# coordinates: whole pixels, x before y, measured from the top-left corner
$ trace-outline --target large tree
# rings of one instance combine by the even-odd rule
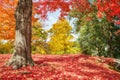
[[[15,47],[14,52],[11,58],[7,64],[7,65],[11,66],[10,65],[15,69],[19,68],[20,67],[25,66],[29,64],[32,65],[34,64],[31,56],[31,25],[32,9],[32,0],[19,0],[18,3],[18,5],[15,12],[16,27],[15,36]]]
[[[23,66],[30,65],[34,65],[34,63],[32,59],[31,52],[31,25],[32,9],[32,0],[18,0],[18,4],[15,12],[16,28],[15,33],[15,47],[14,52],[11,58],[7,63],[8,66],[12,66],[15,69],[19,68]],[[44,14],[45,16],[48,11],[53,11],[52,12],[59,8],[61,8],[61,10],[62,8],[61,13],[65,13],[69,11],[69,9],[68,5],[70,3],[62,0],[52,1],[47,0],[43,1],[39,0],[35,3],[41,3],[39,4],[35,4],[36,8],[35,9],[42,15],[43,13],[43,16]],[[55,5],[58,6],[56,7],[53,5],[49,5],[53,3],[57,3],[59,5]],[[42,7],[39,6],[46,6],[41,10],[40,8]],[[39,10],[40,9],[40,11],[44,12],[44,13],[39,12]],[[0,1],[3,2],[5,1]],[[46,11],[47,9],[47,12],[45,12]]]

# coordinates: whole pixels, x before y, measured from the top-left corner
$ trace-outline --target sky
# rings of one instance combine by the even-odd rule
[[[49,30],[51,28],[54,23],[56,23],[59,19],[60,14],[60,10],[58,10],[52,13],[48,13],[48,18],[47,16],[48,19],[44,21],[43,20],[44,26],[43,28],[46,30]],[[73,23],[74,19],[70,20],[69,20],[66,18],[72,27],[75,25]]]
[[[43,24],[44,22],[44,27],[42,27],[46,30],[49,30],[52,26],[55,22],[56,23],[59,18],[60,14],[60,10],[58,10],[52,13],[48,13],[48,15],[47,20],[44,21]]]

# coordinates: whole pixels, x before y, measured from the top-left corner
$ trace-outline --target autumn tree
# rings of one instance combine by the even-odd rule
[[[16,27],[15,23],[14,12],[16,8],[18,1],[19,0],[13,0],[15,1],[11,0],[3,0],[5,1],[1,0],[0,1],[0,23],[1,21],[0,26],[0,40],[13,40],[15,36],[15,25]],[[36,21],[39,19],[34,17],[34,16],[36,12],[34,7],[32,10],[33,10],[32,15],[32,23],[36,22]]]
[[[38,22],[34,23],[34,24],[32,28],[32,53],[37,53],[44,54],[48,54],[49,52],[49,47],[47,43],[48,34],[47,31],[44,30],[43,27],[42,23]]]
[[[32,0],[18,0],[18,4],[15,11],[16,28],[15,33],[15,45],[14,52],[11,58],[8,62],[7,65],[11,66],[15,69],[19,68],[23,66],[30,65],[34,65],[31,54],[31,26],[32,10]],[[39,4],[37,4],[35,9],[39,12],[37,13],[40,13],[38,10],[42,11],[44,15],[46,13],[49,11],[54,11],[60,8],[62,9],[61,12],[64,13],[68,12],[70,9],[70,7],[68,7],[69,1],[65,1],[61,0],[53,1],[46,0],[44,1],[38,0],[37,3]],[[59,6],[56,7],[56,6],[51,3],[57,3]],[[5,0],[3,1],[4,0],[0,0],[0,2],[4,3]],[[46,6],[40,10],[41,8],[41,6],[43,6],[44,5]],[[53,5],[50,5],[48,4],[52,4]],[[40,3],[43,3],[43,5],[42,4]],[[47,12],[46,11],[47,9]]]
[[[74,9],[74,7],[71,11],[69,15],[75,18],[77,18],[76,21],[75,25],[76,27],[76,31],[81,34],[80,35],[78,40],[82,49],[83,53],[85,53],[95,55],[111,57],[116,57],[116,55],[118,56],[120,52],[119,51],[119,45],[116,44],[119,44],[119,37],[114,34],[115,31],[119,30],[119,27],[117,27],[112,23],[111,22],[108,18],[104,17],[106,14],[106,16],[110,16],[111,15],[107,15],[109,14],[109,10],[107,14],[102,13],[102,11],[100,15],[98,7],[97,8],[94,4],[94,2],[89,2],[88,0],[84,0],[88,2],[86,2],[87,4],[85,9],[84,7],[85,5]],[[106,10],[105,7],[110,9],[108,6],[104,5],[104,3],[101,3],[105,1],[100,0],[98,1],[95,2],[99,2],[95,4],[101,4],[99,5],[98,5],[101,11],[102,8],[102,10]],[[112,16],[111,18],[112,20],[112,17],[114,22],[114,18]],[[117,1],[114,2],[117,4]],[[110,10],[112,13],[115,13],[113,12]],[[119,13],[115,14],[115,15],[119,15],[117,14]],[[112,4],[107,3],[110,5]],[[77,4],[78,3],[74,4],[77,5]],[[86,7],[88,6],[89,4],[89,7]],[[110,0],[105,0],[108,1]],[[105,6],[101,6],[103,5]],[[117,6],[118,8],[118,5]],[[117,11],[118,13],[118,10]]]
[[[8,65],[14,66],[12,67],[15,69],[16,69],[20,67],[25,66],[29,64],[32,65],[34,64],[31,56],[31,26],[32,10],[32,0],[19,0],[18,3],[18,5],[15,12],[16,26],[16,30],[15,34],[16,32],[15,39],[15,45],[14,52],[11,58],[7,64]]]
[[[62,52],[63,50],[63,53],[67,53],[67,52],[72,46],[73,42],[71,41],[73,37],[71,34],[72,27],[70,26],[69,22],[65,19],[60,19],[62,20],[58,20],[57,23],[54,24],[52,28],[51,28],[49,32],[50,32],[50,41],[48,43],[50,47],[52,53],[53,51],[53,53]]]

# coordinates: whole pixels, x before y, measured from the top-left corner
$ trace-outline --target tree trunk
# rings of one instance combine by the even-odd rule
[[[15,69],[17,69],[23,66],[32,65],[34,65],[31,55],[31,25],[32,9],[32,0],[19,0],[18,3],[18,5],[15,12],[16,25],[16,29],[15,42],[15,48],[13,54],[11,58],[8,62],[7,65],[10,66],[11,66]]]

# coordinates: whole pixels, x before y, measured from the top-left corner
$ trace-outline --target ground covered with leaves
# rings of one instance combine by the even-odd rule
[[[112,59],[108,58],[93,57],[85,55],[76,54],[72,55],[41,55],[37,54],[33,55],[33,58],[36,64],[36,65],[32,67],[28,66],[26,67],[22,67],[22,68],[17,70],[13,70],[11,67],[7,67],[5,66],[5,62],[9,59],[11,55],[9,54],[0,54],[0,80],[120,80],[120,72],[115,71],[109,68],[110,66],[106,65],[112,61]]]

